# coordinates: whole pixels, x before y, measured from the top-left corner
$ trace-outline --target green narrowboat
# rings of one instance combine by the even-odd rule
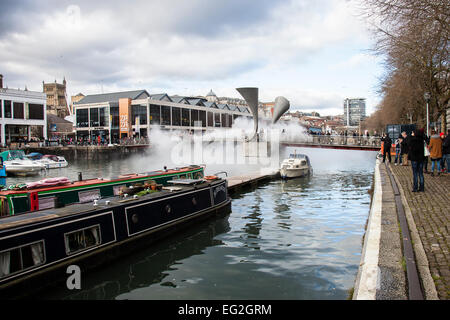
[[[169,180],[182,179],[200,179],[204,177],[204,166],[191,165],[193,166],[142,173],[126,174],[111,178],[100,178],[84,180],[80,178],[76,181],[69,181],[64,177],[60,185],[54,180],[47,185],[44,183],[38,186],[31,187],[24,184],[4,189],[0,193],[0,217],[9,216],[53,208],[63,207],[70,204],[77,203],[84,203],[107,197],[111,197],[119,195],[121,189],[139,184],[141,185],[149,181],[165,186]]]

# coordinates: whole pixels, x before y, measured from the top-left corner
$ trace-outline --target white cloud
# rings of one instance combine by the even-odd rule
[[[335,88],[308,88],[292,82],[308,76],[302,73],[301,66],[314,62],[318,53],[331,46],[341,43],[365,46],[369,43],[363,24],[355,19],[347,1],[337,0],[264,2],[240,1],[217,2],[200,0],[193,1],[137,1],[132,4],[116,1],[104,3],[81,1],[76,5],[53,2],[61,6],[39,12],[41,24],[13,30],[0,35],[0,69],[5,76],[5,80],[21,86],[25,81],[29,89],[40,90],[42,79],[47,82],[66,77],[69,85],[69,95],[81,92],[87,94],[98,93],[102,86],[104,91],[135,89],[159,89],[184,94],[188,91],[194,94],[204,94],[211,88],[218,91],[222,88],[232,96],[238,96],[234,88],[243,84],[261,86],[261,98],[269,101],[277,95],[284,95],[296,105],[323,108],[334,108],[341,105],[342,97]],[[370,58],[361,53],[345,58],[341,62],[323,61],[335,70],[368,62]],[[289,72],[289,77],[282,77]]]

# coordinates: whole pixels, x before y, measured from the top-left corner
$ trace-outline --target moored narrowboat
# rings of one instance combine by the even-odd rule
[[[132,196],[114,196],[79,204],[75,204],[6,217],[0,219],[0,293],[4,298],[7,292],[14,289],[35,288],[36,281],[55,272],[74,264],[88,268],[98,265],[101,261],[105,262],[114,257],[108,253],[122,247],[133,248],[148,244],[144,237],[165,235],[188,222],[207,217],[220,212],[230,213],[230,199],[227,192],[227,181],[218,178],[214,180],[200,179],[183,179],[168,181],[168,186],[153,190],[146,189]],[[59,272],[60,276],[65,273]]]
[[[196,179],[203,178],[204,174],[204,167],[200,166],[192,165],[193,166],[142,173],[125,174],[117,177],[89,179],[84,180],[80,177],[77,181],[70,181],[63,179],[59,182],[52,179],[44,179],[41,184],[36,185],[36,183],[22,184],[9,187],[0,191],[0,217],[9,216],[23,213],[32,212],[45,209],[56,208],[75,203],[82,203],[118,195],[121,187],[128,187],[133,184],[140,183],[144,183],[150,180],[162,185],[166,185],[168,180],[189,178]]]

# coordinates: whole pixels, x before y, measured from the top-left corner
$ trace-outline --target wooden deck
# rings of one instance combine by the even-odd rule
[[[279,171],[278,173],[262,175],[264,174],[252,174],[236,176],[226,178],[228,185],[228,192],[231,194],[238,192],[242,189],[246,187],[255,187],[262,183],[278,178],[279,178]]]

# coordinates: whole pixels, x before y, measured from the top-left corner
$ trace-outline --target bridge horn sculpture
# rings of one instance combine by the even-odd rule
[[[254,124],[254,131],[252,137],[248,141],[252,141],[257,134],[258,130],[258,88],[250,87],[246,87],[242,88],[235,88],[241,95],[247,103],[253,116]],[[285,98],[280,96],[275,99],[275,103],[272,121],[273,124],[277,122],[282,115],[289,109],[290,105],[289,101]]]
[[[253,116],[254,124],[254,131],[252,137],[247,141],[249,141],[253,140],[257,133],[258,129],[258,88],[250,87],[246,87],[242,88],[236,88],[236,89],[241,95],[247,103]]]
[[[281,96],[280,96],[275,99],[275,104],[273,114],[272,123],[275,124],[285,112],[289,109],[290,105],[289,101],[285,98]]]

